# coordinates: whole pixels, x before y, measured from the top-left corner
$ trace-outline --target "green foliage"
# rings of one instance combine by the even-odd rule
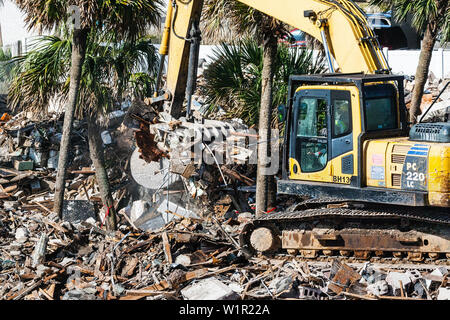
[[[231,44],[222,44],[213,51],[213,61],[204,72],[205,83],[200,87],[201,92],[207,97],[207,101],[211,106],[211,112],[222,106],[226,112],[226,118],[241,118],[249,126],[257,124],[260,106],[263,60],[263,50],[255,40],[248,39]],[[323,58],[314,61],[312,51],[298,48],[292,48],[279,44],[274,67],[273,101],[274,119],[276,119],[277,106],[286,102],[289,76],[295,74],[323,73],[325,69]]]
[[[149,26],[154,25],[159,25],[162,14],[163,0],[15,0],[16,5],[25,13],[25,22],[29,28],[36,28],[43,30],[51,31],[66,24],[72,16],[72,12],[68,9],[72,6],[79,7],[80,24],[80,28],[85,29],[95,29],[98,31],[114,31],[109,34],[117,41],[122,40],[133,41],[145,34]]]
[[[372,0],[370,4],[376,5],[384,9],[392,8],[396,19],[400,21],[405,21],[410,14],[412,18],[412,25],[419,31],[423,31],[430,22],[434,24],[440,32],[441,40],[443,42],[448,42],[450,39],[450,3],[444,0]],[[439,6],[441,6],[446,4],[445,14],[441,16],[438,12]]]
[[[116,102],[120,102],[125,95],[129,94],[140,97],[154,88],[154,76],[159,62],[155,47],[145,38],[132,43],[124,42],[114,45],[106,45],[96,33],[90,33],[86,55],[82,70],[79,101],[76,113],[78,117],[82,117],[84,112],[97,113],[105,113],[112,110]],[[64,39],[54,36],[43,36],[38,38],[33,45],[33,49],[23,56],[13,59],[16,64],[13,70],[14,75],[9,92],[10,103],[13,108],[20,108],[34,111],[45,112],[52,98],[57,97],[63,102],[67,101],[69,89],[72,44],[70,39]],[[149,74],[140,69],[148,67]]]

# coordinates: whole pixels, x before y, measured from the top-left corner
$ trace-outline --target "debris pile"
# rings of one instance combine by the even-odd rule
[[[137,148],[130,159],[130,167],[133,180],[146,189],[146,195],[131,203],[125,210],[138,227],[144,230],[155,230],[171,221],[176,216],[200,218],[212,215],[219,217],[253,211],[255,190],[257,134],[248,129],[242,122],[235,120],[227,122],[212,120],[206,120],[191,122],[184,119],[176,120],[161,112],[153,118],[147,117],[147,121],[143,117],[133,116],[139,123],[139,129],[135,134]]]
[[[155,231],[145,232],[138,229],[124,216],[117,232],[105,231],[93,217],[74,218],[72,222],[62,221],[53,214],[43,211],[26,212],[22,211],[2,210],[0,216],[0,299],[13,300],[23,299],[30,300],[83,300],[192,299],[216,299],[220,300],[253,299],[363,299],[442,300],[450,298],[449,271],[446,267],[410,266],[376,263],[361,263],[356,260],[347,262],[331,258],[327,261],[315,261],[287,255],[249,257],[243,254],[238,242],[238,235],[253,214],[244,212],[232,218],[218,217],[200,218],[176,216],[167,224]]]
[[[447,84],[450,82],[449,78],[441,79],[436,78],[432,71],[430,72],[423,95],[420,108],[422,113],[419,117],[419,120],[425,122],[447,122],[450,117],[450,85]],[[412,98],[412,93],[416,82],[412,79],[407,78],[405,81],[405,103],[407,108],[409,108]],[[432,103],[436,100],[436,103]],[[430,110],[426,110],[430,108]]]
[[[62,135],[62,119],[57,114],[52,113],[43,117],[37,117],[30,112],[21,112],[14,116],[6,112],[1,115],[0,122],[0,210],[31,212],[38,211],[48,213],[53,207],[53,196],[56,178],[56,171],[58,167],[59,147]],[[75,121],[69,154],[68,176],[66,182],[66,202],[64,206],[64,215],[70,215],[70,201],[75,201],[80,204],[85,203],[94,204],[92,210],[85,211],[85,215],[90,215],[96,218],[102,204],[98,187],[95,181],[95,170],[92,168],[87,141],[87,126],[85,121]],[[110,131],[103,131],[102,136],[106,150],[106,161],[117,165],[109,165],[108,171],[115,199],[122,198],[128,177],[123,168],[124,160],[129,156],[126,152],[122,154],[113,152],[108,152],[108,148],[115,148]]]

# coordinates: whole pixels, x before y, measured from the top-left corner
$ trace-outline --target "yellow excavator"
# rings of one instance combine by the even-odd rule
[[[236,0],[309,34],[323,43],[330,73],[290,77],[287,104],[279,108],[281,121],[285,121],[283,152],[282,178],[278,182],[278,193],[283,194],[310,197],[285,211],[264,215],[245,226],[240,238],[240,245],[248,252],[268,252],[281,249],[310,258],[326,255],[354,256],[359,259],[367,259],[371,256],[405,258],[411,261],[447,261],[450,256],[450,123],[418,123],[409,129],[404,100],[403,76],[392,75],[376,37],[368,25],[365,14],[352,0]],[[188,115],[195,85],[200,41],[199,23],[204,0],[171,0],[168,6],[165,26],[160,51],[162,61],[155,94],[151,99],[151,103],[164,102],[165,110],[176,118],[180,116],[185,97]],[[160,88],[166,54],[168,58],[165,87]]]

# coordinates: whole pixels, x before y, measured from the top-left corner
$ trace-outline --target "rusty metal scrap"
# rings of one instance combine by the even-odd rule
[[[136,144],[139,149],[140,154],[140,158],[147,162],[158,161],[163,157],[168,158],[169,156],[167,153],[159,149],[155,140],[155,135],[151,133],[148,126],[143,123],[140,123],[140,130],[136,131],[134,135],[136,142]]]

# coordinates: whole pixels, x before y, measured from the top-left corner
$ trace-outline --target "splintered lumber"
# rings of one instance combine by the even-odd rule
[[[207,269],[198,269],[198,270],[187,272],[184,275],[181,279],[178,279],[178,285],[185,282],[195,279],[197,279],[209,273]],[[162,280],[164,281],[162,281],[158,283],[142,289],[140,290],[150,291],[148,292],[155,291],[161,291],[167,289],[169,289],[171,285],[170,285],[168,281]],[[146,294],[137,294],[136,292],[132,295],[130,295],[130,294],[120,298],[120,300],[138,300],[148,295]],[[236,266],[232,266],[233,270]],[[231,269],[226,268],[230,271]]]
[[[164,232],[162,233],[163,247],[166,259],[170,265],[171,264],[173,263],[171,252],[170,244],[168,238],[167,232]]]
[[[82,170],[73,170],[69,171],[69,173],[78,174],[95,174],[95,170],[94,170],[90,168],[82,168]]]
[[[133,247],[127,248],[124,252],[124,253],[128,254],[134,251],[135,250],[139,249],[143,247],[151,244],[156,236],[157,235],[154,235],[150,237],[150,239],[143,241],[137,244],[132,246]]]
[[[255,184],[255,181],[233,170],[228,168],[224,165],[222,165],[221,168],[222,172],[229,177],[234,180],[237,180],[242,182],[248,185],[249,186],[251,186]]]
[[[50,220],[43,216],[42,221],[45,223],[51,226],[55,229],[63,233],[67,233],[69,231],[65,229],[65,228],[61,226],[57,223]]]
[[[31,202],[37,205],[41,208],[45,210],[44,211],[48,212],[48,213],[52,214],[52,211],[41,204],[37,202],[33,201]]]
[[[25,288],[19,293],[15,296],[9,298],[8,300],[18,300],[22,298],[32,291],[39,287],[43,282],[43,281],[41,278],[40,280],[36,282],[31,284],[29,287]]]
[[[39,293],[40,293],[45,296],[48,300],[54,300],[53,297],[44,290],[40,288],[39,289]]]
[[[167,291],[149,290],[127,290],[127,294],[131,296],[138,296],[142,297],[149,296],[164,295],[168,295],[172,296],[176,294],[176,291]]]

